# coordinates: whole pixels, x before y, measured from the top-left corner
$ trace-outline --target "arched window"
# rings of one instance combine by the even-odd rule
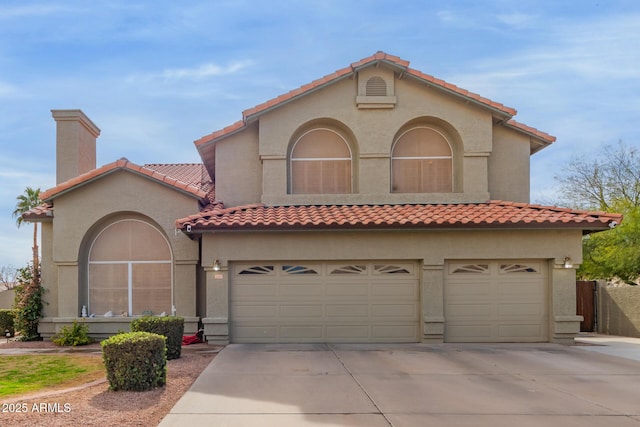
[[[452,148],[443,134],[432,128],[423,126],[424,127],[415,127],[401,134],[394,143],[391,156],[392,180],[392,192],[405,193],[436,193],[451,192],[453,187],[452,170]]]
[[[303,134],[294,144],[291,152],[290,163],[290,188],[292,194],[343,194],[352,192],[352,154],[349,146],[343,137],[335,131],[325,128],[320,129],[314,129]]]
[[[88,280],[88,309],[91,314],[102,315],[110,311],[115,315],[127,314],[131,315],[171,313],[172,303],[172,257],[169,245],[163,234],[151,225],[140,220],[127,219],[115,222],[104,228],[94,240],[89,251]]]

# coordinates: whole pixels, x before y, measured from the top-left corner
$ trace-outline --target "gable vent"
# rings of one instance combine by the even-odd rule
[[[366,96],[387,96],[387,86],[385,80],[378,76],[374,76],[367,80],[366,85]]]

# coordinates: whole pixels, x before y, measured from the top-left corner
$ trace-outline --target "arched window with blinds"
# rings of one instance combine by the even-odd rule
[[[305,133],[294,143],[290,157],[290,191],[294,194],[344,194],[352,192],[352,155],[351,150],[347,142],[339,133],[327,128],[312,129]]]
[[[450,144],[442,133],[433,128],[425,126],[419,126],[410,129],[400,135],[393,144],[391,156],[391,164],[392,176],[391,191],[399,193],[439,193],[452,192],[453,186],[452,150]]]

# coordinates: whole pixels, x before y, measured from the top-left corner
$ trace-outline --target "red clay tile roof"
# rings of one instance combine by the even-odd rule
[[[213,183],[206,169],[202,163],[183,163],[181,164],[146,164],[142,167],[153,170],[162,174],[193,186],[207,192],[213,189]]]
[[[518,122],[512,119],[504,123],[508,127],[513,128],[522,131],[531,135],[548,143],[548,144],[552,143],[556,141],[556,137],[548,134],[532,127],[526,125]]]
[[[53,205],[50,203],[45,203],[33,208],[26,212],[22,214],[22,218],[26,221],[30,222],[36,220],[51,219],[53,216]]]
[[[406,75],[416,78],[435,87],[491,109],[504,116],[510,117],[516,115],[517,111],[500,103],[491,100],[425,73],[409,68],[409,62],[398,57],[379,51],[373,55],[351,64],[347,67],[343,68],[305,85],[260,104],[252,108],[243,111],[243,119],[229,126],[205,136],[195,141],[196,146],[200,146],[236,132],[246,127],[247,121],[257,115],[273,108],[277,107],[306,94],[351,75],[361,68],[375,63],[384,62],[402,69]]]
[[[571,228],[587,230],[596,230],[607,229],[613,221],[620,224],[623,215],[600,212],[577,211],[569,209],[499,201],[491,201],[484,203],[460,204],[408,205],[343,205],[321,206],[266,206],[259,204],[225,209],[219,205],[196,214],[176,221],[176,227],[185,230],[189,227],[190,231],[219,230],[283,230],[306,229],[376,229],[399,228],[411,229],[458,228]]]
[[[103,176],[114,172],[118,170],[126,170],[141,175],[202,199],[207,199],[207,192],[201,188],[166,175],[155,170],[137,165],[124,158],[121,159],[73,178],[41,193],[41,200],[46,202],[77,187],[88,183]]]

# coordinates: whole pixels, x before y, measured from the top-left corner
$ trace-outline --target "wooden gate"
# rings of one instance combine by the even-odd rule
[[[595,332],[596,322],[596,281],[576,281],[576,305],[577,303],[576,311],[578,315],[582,315],[584,319],[580,325],[580,332]]]

